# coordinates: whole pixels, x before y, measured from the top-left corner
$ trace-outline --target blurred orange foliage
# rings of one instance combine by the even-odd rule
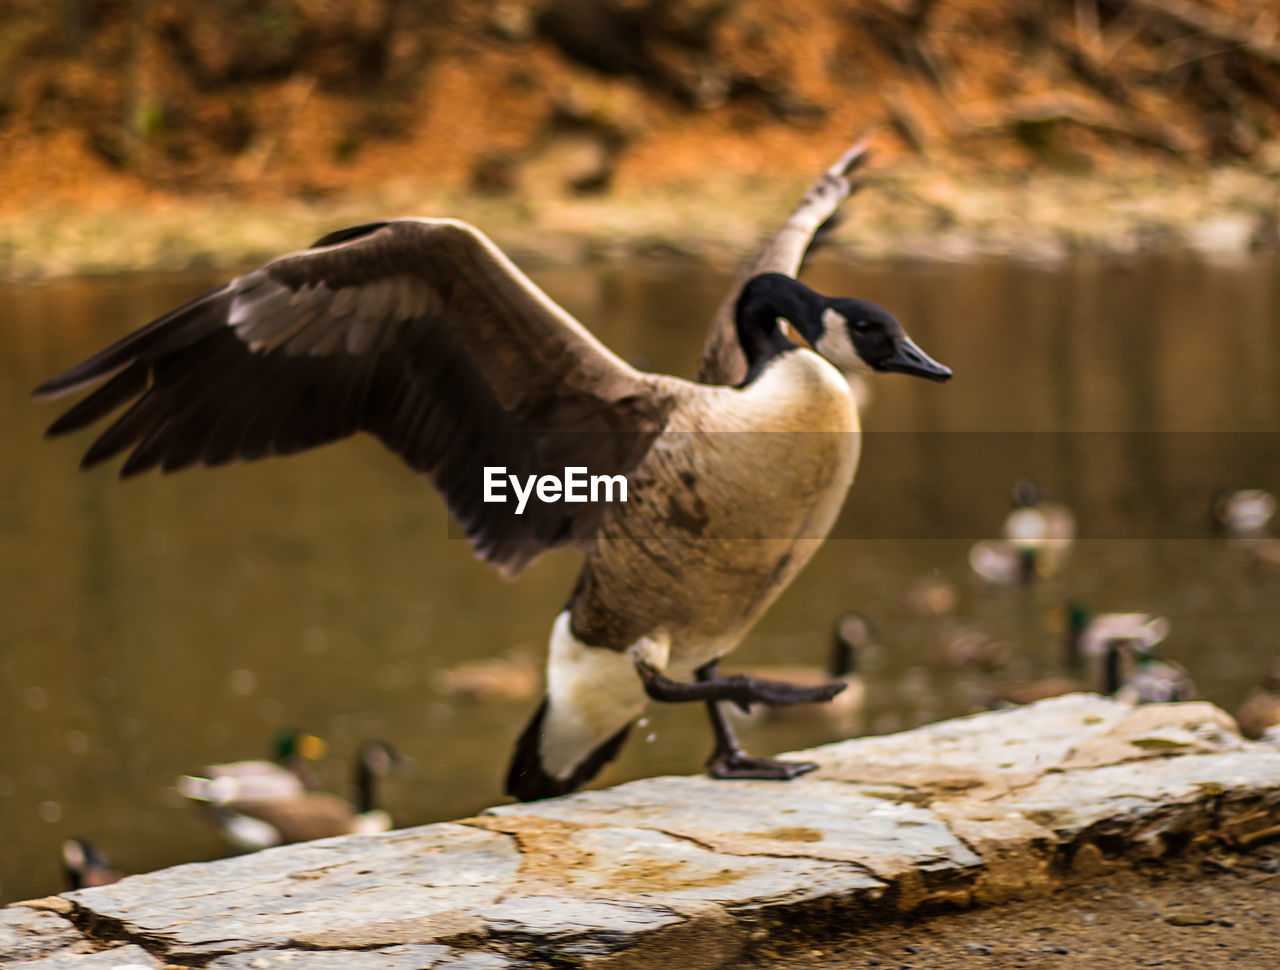
[[[56,204],[92,208],[230,192],[246,198],[318,198],[356,187],[401,182],[490,194],[601,192],[616,188],[672,187],[728,173],[749,176],[807,173],[825,165],[832,148],[870,125],[883,125],[882,152],[918,154],[973,168],[1015,170],[1035,165],[1101,171],[1139,154],[1173,162],[1250,158],[1280,131],[1280,17],[1272,0],[791,0],[357,0],[77,0],[10,0],[0,26],[0,216]]]

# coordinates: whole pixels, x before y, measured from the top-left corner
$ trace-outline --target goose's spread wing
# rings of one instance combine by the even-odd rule
[[[719,308],[703,351],[697,375],[699,381],[713,384],[736,385],[745,378],[747,370],[746,360],[736,335],[735,310],[741,289],[750,278],[761,273],[774,272],[796,277],[807,250],[822,227],[857,185],[851,175],[867,160],[866,140],[859,142],[843,154],[810,188],[786,222],[751,264],[740,273]]]
[[[602,510],[593,504],[545,504],[532,501],[520,517],[512,505],[483,502],[483,467],[506,466],[508,474],[562,474],[564,466],[586,466],[592,474],[626,474],[639,462],[664,423],[672,403],[657,390],[662,384],[635,371],[610,352],[531,282],[479,231],[455,220],[398,219],[334,232],[306,250],[281,257],[189,302],[36,389],[37,396],[56,396],[110,378],[52,424],[50,435],[80,429],[128,405],[84,455],[85,468],[132,448],[120,472],[125,477],[159,466],[165,471],[294,453],[365,431],[375,435],[414,469],[429,474],[481,556],[512,574],[541,551],[591,535]]]

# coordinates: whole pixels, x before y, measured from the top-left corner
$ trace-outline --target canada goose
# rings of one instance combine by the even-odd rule
[[[273,846],[339,835],[384,832],[392,827],[390,816],[376,805],[376,780],[387,772],[400,769],[404,759],[388,742],[372,740],[364,743],[357,754],[353,779],[354,804],[339,796],[323,792],[301,791],[276,797],[244,796],[234,787],[222,788],[216,779],[204,794],[187,794],[193,800],[204,803],[214,823],[233,846],[243,851],[252,851]]]
[[[1266,491],[1258,489],[1244,489],[1235,491],[1221,490],[1212,495],[1210,511],[1210,527],[1213,532],[1236,538],[1256,538],[1264,535],[1268,524],[1276,512],[1276,501],[1273,495]]]
[[[781,681],[802,687],[819,688],[834,681],[844,681],[848,686],[829,701],[780,706],[761,705],[752,707],[749,717],[758,713],[767,719],[790,720],[819,720],[844,730],[851,729],[861,712],[865,698],[865,686],[858,672],[862,657],[876,644],[875,624],[868,616],[856,611],[848,611],[837,619],[832,631],[828,663],[824,666],[809,666],[794,664],[751,667],[739,672],[755,679]]]
[[[111,864],[95,843],[83,838],[68,838],[62,844],[60,853],[65,882],[69,890],[77,890],[113,884],[121,880],[122,876]]]
[[[568,603],[551,628],[546,696],[516,745],[506,790],[522,801],[562,794],[581,786],[611,760],[648,700],[708,703],[716,739],[709,770],[717,777],[789,778],[814,766],[747,757],[733,739],[716,702],[785,704],[829,700],[842,684],[816,689],[716,676],[716,661],[736,645],[826,538],[852,481],[860,449],[860,425],[845,373],[901,372],[943,382],[952,373],[916,347],[890,312],[862,300],[823,296],[793,278],[814,230],[852,189],[849,174],[864,156],[858,145],[821,177],[721,308],[694,382],[631,369],[533,284],[476,228],[452,219],[395,219],[331,232],[308,249],[277,258],[185,304],[36,389],[37,396],[54,397],[107,380],[52,424],[51,435],[79,429],[130,405],[86,452],[86,468],[131,448],[120,475],[290,454],[365,430],[433,480],[479,554],[510,577],[546,549],[578,543],[587,558]],[[574,469],[619,488],[613,502],[560,503],[554,486],[529,499],[534,477]],[[501,501],[495,467],[526,485],[520,503]],[[800,348],[778,326],[784,318],[814,349]]]
[[[437,671],[434,680],[436,689],[445,694],[480,701],[507,701],[522,700],[534,695],[540,686],[540,675],[535,661],[526,648],[514,648],[503,656],[467,662]]]
[[[997,692],[987,706],[994,707],[1029,704],[1037,701],[1073,693],[1095,690],[1107,696],[1115,696],[1126,684],[1123,671],[1125,655],[1129,642],[1122,638],[1115,638],[1105,642],[1103,662],[1099,670],[1097,682],[1092,686],[1079,676],[1055,675],[1034,682],[1006,686]]]
[[[177,784],[178,791],[188,798],[204,801],[228,801],[240,799],[266,799],[287,798],[301,793],[311,787],[311,776],[307,762],[323,758],[326,747],[324,741],[313,735],[292,728],[279,731],[274,740],[274,761],[251,760],[210,765],[203,768],[200,774],[181,776]]]
[[[1042,501],[1038,486],[1028,478],[1016,482],[1012,492],[1012,508],[1003,524],[1003,538],[999,540],[982,540],[972,545],[969,555],[970,566],[977,575],[990,582],[1000,584],[1028,583],[1055,574],[1061,567],[1063,558],[1073,542],[1075,530],[1074,517],[1064,505]]]

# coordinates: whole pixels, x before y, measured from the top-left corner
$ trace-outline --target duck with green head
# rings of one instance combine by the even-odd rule
[[[382,775],[402,769],[405,760],[389,742],[372,740],[362,744],[355,760],[353,783],[354,802],[326,792],[303,790],[268,797],[259,792],[246,795],[233,788],[219,788],[216,781],[205,797],[187,796],[204,803],[211,819],[230,844],[242,851],[253,851],[273,846],[341,835],[383,832],[393,827],[390,816],[376,804],[376,782]]]
[[[191,799],[201,801],[225,801],[239,799],[269,799],[289,797],[302,793],[312,786],[310,763],[323,757],[326,750],[325,741],[293,727],[278,731],[273,741],[273,760],[257,759],[204,766],[200,773],[180,777],[177,784],[178,792]]]

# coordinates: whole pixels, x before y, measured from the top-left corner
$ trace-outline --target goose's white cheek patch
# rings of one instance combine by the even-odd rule
[[[830,307],[823,311],[821,319],[824,327],[824,333],[815,346],[815,350],[834,365],[846,372],[868,372],[872,370],[859,356],[849,336],[848,319],[842,314]]]

